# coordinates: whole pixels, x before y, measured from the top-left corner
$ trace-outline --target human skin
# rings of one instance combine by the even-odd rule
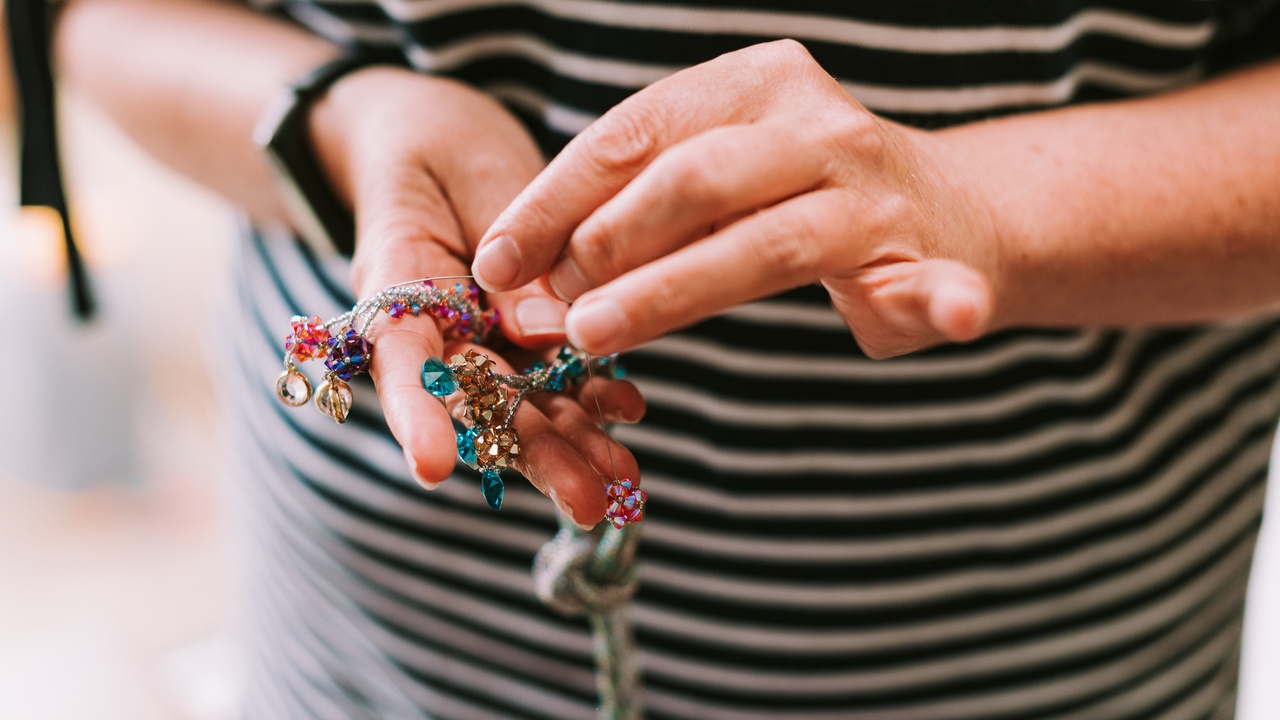
[[[65,5],[56,27],[55,50],[60,78],[83,90],[150,154],[243,207],[259,220],[286,222],[267,163],[252,141],[253,125],[289,83],[337,54],[337,48],[298,29],[233,4],[200,0],[76,0]],[[518,121],[493,100],[459,83],[378,66],[343,77],[316,105],[308,118],[312,143],[335,191],[355,212],[358,246],[352,262],[352,289],[362,298],[394,283],[430,276],[463,274],[482,231],[544,164],[539,152]],[[604,516],[604,482],[615,462],[621,475],[639,477],[633,457],[599,428],[595,393],[608,421],[636,421],[643,413],[643,401],[630,383],[594,381],[571,396],[534,395],[513,421],[521,440],[520,471],[579,525],[592,526]],[[445,479],[456,466],[454,435],[448,412],[420,386],[422,360],[463,350],[462,344],[445,344],[435,323],[425,316],[378,324],[371,372],[389,427],[404,449],[413,475],[427,488]],[[508,319],[505,336],[528,348],[562,341],[564,305],[532,286],[489,297]],[[486,349],[506,373],[512,370],[502,357]]]
[[[1272,62],[1165,95],[1040,112],[927,133],[878,118],[857,103],[795,42],[783,41],[746,48],[670,76],[628,98],[576,137],[500,216],[483,238],[473,269],[482,288],[499,291],[540,278],[571,306],[566,319],[569,341],[592,352],[616,352],[736,305],[808,283],[822,282],[862,348],[873,357],[900,355],[945,341],[967,341],[998,329],[1017,327],[1139,326],[1206,321],[1274,311],[1280,304],[1280,117],[1280,63]]]

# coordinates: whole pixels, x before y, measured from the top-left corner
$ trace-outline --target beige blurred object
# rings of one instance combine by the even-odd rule
[[[0,114],[0,296],[19,303],[23,323],[37,335],[23,371],[10,379],[17,398],[34,398],[40,409],[60,408],[47,428],[10,403],[0,422],[0,506],[0,717],[39,720],[228,720],[235,716],[241,669],[233,615],[235,591],[228,527],[225,471],[215,437],[216,399],[203,358],[213,341],[210,298],[222,283],[232,222],[224,204],[146,158],[101,114],[71,93],[61,97],[62,135],[73,218],[103,311],[94,325],[82,329],[72,319],[56,225],[45,210],[17,213],[12,115]],[[68,467],[83,489],[71,491],[44,481]],[[93,438],[73,438],[77,421],[92,429]],[[125,448],[91,446],[102,439]],[[117,449],[125,462],[102,457]],[[26,455],[29,463],[15,464],[14,455]],[[121,470],[97,472],[114,463]]]
[[[13,81],[13,74],[10,67],[10,57],[6,24],[4,19],[5,15],[6,0],[0,0],[0,126],[6,126],[11,125],[15,105]]]

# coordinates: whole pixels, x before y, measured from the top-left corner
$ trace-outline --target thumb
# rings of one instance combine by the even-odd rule
[[[500,312],[500,322],[504,337],[524,348],[538,348],[566,342],[564,319],[568,309],[567,304],[548,293],[543,284],[535,281],[512,291],[489,294],[489,302]]]
[[[950,342],[969,342],[983,335],[989,328],[994,304],[991,286],[984,276],[968,265],[950,260],[929,260],[917,264],[916,291],[927,310],[929,325],[940,335]]]
[[[886,335],[875,339],[870,344],[883,349],[879,354],[894,355],[912,351],[940,341],[965,342],[978,338],[989,329],[994,305],[992,286],[983,275],[970,266],[954,260],[932,259],[889,264],[865,271],[857,280],[864,290],[861,295],[868,308],[880,321],[880,333],[867,333],[868,328],[853,327],[858,335]],[[857,302],[833,291],[832,296],[838,309],[848,318],[867,317]]]

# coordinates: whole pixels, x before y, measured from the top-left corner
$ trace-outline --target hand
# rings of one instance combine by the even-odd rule
[[[375,67],[356,72],[337,83],[312,111],[309,127],[317,154],[338,195],[354,209],[358,241],[352,267],[352,283],[357,296],[368,296],[391,284],[432,276],[463,274],[480,233],[543,166],[540,153],[518,122],[495,101],[461,84],[393,68]],[[540,400],[519,411],[513,423],[522,441],[520,470],[578,524],[593,525],[604,516],[604,480],[609,473],[608,445],[621,472],[636,474],[634,459],[599,429],[593,397],[574,408],[562,401]],[[389,427],[404,449],[412,472],[428,488],[449,476],[456,463],[454,433],[447,411],[421,387],[420,373],[423,360],[465,350],[459,343],[446,348],[435,322],[425,316],[380,322],[373,333],[376,346],[371,371]],[[490,296],[489,301],[513,322],[503,324],[507,337],[522,345],[535,346],[561,341],[564,305],[532,286]],[[635,422],[643,412],[643,402],[631,384],[609,382],[598,387],[606,416]],[[482,349],[508,373],[512,367],[490,350]]]
[[[565,322],[571,343],[595,353],[618,351],[739,304],[820,279],[865,352],[877,358],[905,353],[945,340],[966,341],[983,334],[992,318],[998,256],[988,211],[970,189],[979,182],[937,137],[887,122],[864,109],[795,42],[783,41],[743,49],[668,77],[622,102],[578,136],[512,203],[485,234],[473,267],[480,286],[497,291],[521,286],[540,276],[559,297],[574,302]]]

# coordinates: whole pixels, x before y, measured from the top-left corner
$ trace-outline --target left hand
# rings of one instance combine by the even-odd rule
[[[480,285],[492,291],[516,288],[542,276],[557,295],[574,303],[565,321],[570,342],[593,353],[616,352],[742,303],[820,280],[865,352],[876,358],[901,354],[944,341],[969,341],[989,329],[1000,263],[991,213],[974,190],[982,180],[939,137],[882,120],[863,108],[794,41],[780,41],[743,49],[668,77],[625,100],[580,134],[504,211],[483,237],[472,269]]]
[[[351,267],[353,289],[358,297],[367,297],[392,284],[421,277],[462,275],[479,234],[542,166],[541,154],[518,120],[493,99],[456,81],[376,65],[345,76],[326,93],[308,117],[313,147],[337,195],[354,211],[358,239]],[[635,421],[644,413],[643,400],[630,383],[596,382],[597,394],[538,399],[522,407],[512,420],[523,446],[515,467],[576,523],[589,528],[601,520],[607,508],[605,488],[615,471],[637,479],[634,458],[599,427],[600,420]],[[457,460],[455,433],[447,411],[421,385],[422,362],[429,357],[447,357],[475,346],[446,341],[436,320],[425,314],[378,324],[370,369],[389,428],[404,449],[411,473],[424,487],[432,487],[453,473]],[[505,315],[504,337],[524,347],[537,348],[561,341],[562,303],[548,297],[535,285],[486,298]],[[477,347],[495,362],[500,373],[512,373],[528,359]],[[460,395],[451,396],[456,417],[461,414]]]

